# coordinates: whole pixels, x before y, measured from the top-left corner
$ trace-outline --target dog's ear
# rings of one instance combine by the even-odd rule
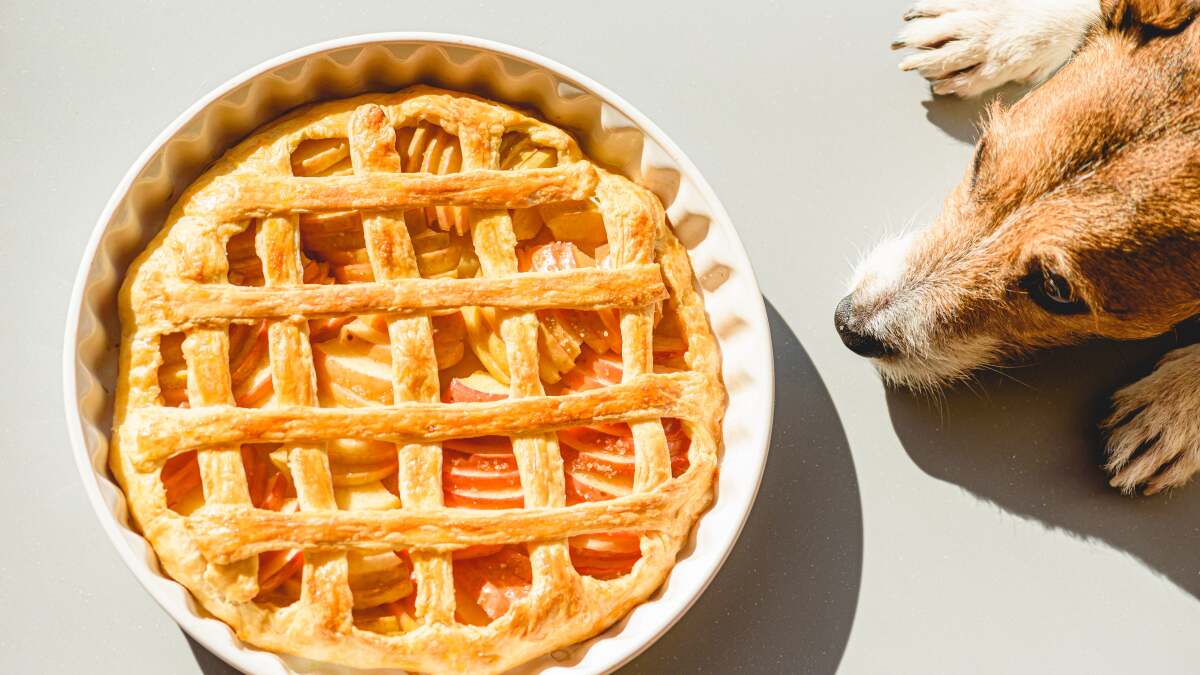
[[[1101,0],[1102,15],[1106,26],[1117,29],[1139,26],[1145,26],[1167,31],[1171,31],[1177,29],[1195,16],[1200,10],[1200,0]]]

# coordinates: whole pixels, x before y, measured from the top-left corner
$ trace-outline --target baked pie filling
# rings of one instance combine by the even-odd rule
[[[120,301],[124,334],[111,466],[127,495],[134,520],[153,545],[165,570],[247,642],[267,649],[359,667],[395,667],[418,671],[499,671],[598,634],[661,586],[698,515],[711,500],[725,399],[717,351],[684,250],[671,233],[658,200],[642,188],[589,162],[566,132],[513,109],[460,93],[418,87],[306,107],[256,133],[225,155],[178,200],[161,233],[131,267]]]

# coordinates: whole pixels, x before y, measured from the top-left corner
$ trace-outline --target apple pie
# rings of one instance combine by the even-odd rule
[[[111,466],[127,497],[132,519],[152,545],[164,570],[251,646],[355,667],[495,673],[594,636],[644,601],[663,583],[691,529],[713,496],[726,398],[716,345],[685,253],[652,193],[588,160],[570,135],[531,114],[463,93],[418,87],[308,106],[259,130],[220,159],[178,198],[161,232],[131,266],[119,300],[123,330]]]

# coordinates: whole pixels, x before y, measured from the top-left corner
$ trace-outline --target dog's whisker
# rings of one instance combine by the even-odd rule
[[[980,367],[986,371],[991,372],[1007,379],[1031,391],[1037,390],[1033,386],[1023,381],[1011,374],[1005,371],[1009,369],[1009,367],[998,365],[985,365]]]

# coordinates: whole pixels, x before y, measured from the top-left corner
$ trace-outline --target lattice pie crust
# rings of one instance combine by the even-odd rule
[[[684,249],[667,228],[661,203],[648,191],[587,161],[569,134],[517,110],[464,94],[420,87],[310,106],[268,126],[229,152],[179,197],[161,233],[131,267],[120,300],[123,335],[111,467],[127,495],[133,518],[155,549],[164,570],[245,641],[261,648],[359,667],[393,667],[419,671],[497,672],[599,633],[660,587],[696,519],[712,498],[725,401],[718,354]],[[385,315],[391,351],[393,404],[362,407],[320,407],[308,322],[352,315]],[[618,384],[563,395],[547,395],[539,377],[538,310],[618,310],[622,376]],[[510,378],[508,398],[495,401],[442,403],[430,315],[463,307],[496,308]],[[606,265],[550,272],[518,272],[512,211],[562,202],[590,202],[602,215],[609,248]],[[482,436],[510,436],[521,480],[525,508],[486,510],[443,506],[441,441]],[[636,465],[632,493],[608,500],[567,505],[557,431],[582,425],[629,423]],[[527,545],[532,581],[528,593],[486,626],[456,622],[452,554],[482,545]],[[410,561],[415,621],[405,630],[389,634],[356,626],[347,556],[402,550]],[[374,281],[331,285],[304,284],[300,214],[358,211]],[[336,504],[325,443],[343,437],[396,444],[399,509],[347,510]],[[421,278],[404,214],[424,207],[457,207],[480,269],[473,278]],[[273,398],[263,407],[237,407],[231,388],[230,326],[265,321]],[[240,447],[265,443],[282,444],[298,507],[288,512],[253,507]],[[628,574],[606,580],[578,573],[570,560],[567,538],[606,532],[639,534],[641,556]],[[406,170],[396,148],[397,129],[430,124],[458,138],[462,170],[444,174]],[[304,568],[298,600],[285,605],[259,600],[259,553],[301,549]],[[171,457],[196,449],[205,503],[187,516],[168,507],[160,472]],[[302,141],[348,138],[352,175],[295,177],[290,158]],[[656,306],[665,301],[679,318],[686,368],[654,373],[652,346]],[[164,406],[159,379],[163,336],[182,332],[189,407]],[[261,286],[230,284],[227,244],[255,222],[254,249],[262,263]],[[550,168],[501,170],[501,145],[511,133],[558,155]],[[674,478],[662,418],[679,419],[691,440],[686,471]]]

